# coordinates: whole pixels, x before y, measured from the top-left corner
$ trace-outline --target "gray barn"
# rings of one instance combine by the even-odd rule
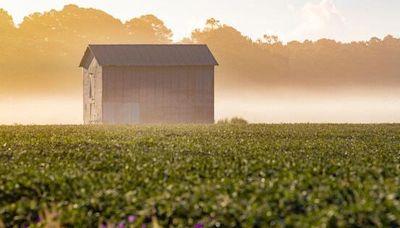
[[[83,83],[84,123],[126,124],[147,123],[214,123],[214,66],[219,65],[206,45],[185,45],[88,45],[80,64],[83,69]]]

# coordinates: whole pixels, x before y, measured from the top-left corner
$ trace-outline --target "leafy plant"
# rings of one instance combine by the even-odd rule
[[[172,126],[0,126],[0,223],[6,227],[19,226],[42,226],[50,221],[58,226],[75,227],[118,227],[137,227],[143,224],[155,227],[232,227],[236,226],[249,227],[284,226],[308,227],[313,226],[363,227],[367,226],[400,227],[400,125],[229,125],[190,126],[186,125]]]

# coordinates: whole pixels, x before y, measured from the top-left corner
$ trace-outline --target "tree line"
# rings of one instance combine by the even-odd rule
[[[217,68],[216,83],[217,91],[228,91],[247,90],[262,91],[277,87],[290,88],[321,89],[328,87],[400,87],[400,39],[388,35],[384,39],[372,38],[368,41],[344,43],[328,39],[300,42],[294,41],[283,44],[277,36],[266,35],[256,40],[250,39],[231,26],[220,23],[217,19],[212,18],[207,20],[204,28],[195,29],[189,37],[184,39],[179,43],[204,43],[208,45],[221,65]],[[102,11],[89,8],[81,8],[75,5],[68,5],[59,11],[53,10],[43,13],[35,13],[26,17],[20,25],[16,27],[11,16],[4,10],[0,9],[0,95],[19,94],[73,94],[77,95],[81,93],[81,71],[77,66],[88,43],[172,43],[173,32],[160,19],[153,15],[146,15],[123,22]]]

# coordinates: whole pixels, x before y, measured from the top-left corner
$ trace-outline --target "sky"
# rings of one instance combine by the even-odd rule
[[[188,37],[193,29],[203,27],[207,18],[213,17],[224,23],[232,26],[251,38],[256,39],[264,34],[277,35],[284,41],[327,38],[343,41],[368,40],[372,37],[382,38],[389,34],[400,37],[400,0],[394,0],[200,0],[129,0],[89,0],[0,0],[0,6],[12,15],[16,24],[20,23],[24,17],[35,12],[43,12],[52,9],[61,10],[65,4],[75,4],[80,6],[100,9],[124,21],[146,14],[153,14],[162,19],[174,33],[174,40],[179,41],[184,37]]]

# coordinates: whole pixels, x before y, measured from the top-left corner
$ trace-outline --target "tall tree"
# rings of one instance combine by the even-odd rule
[[[7,33],[14,32],[16,29],[12,18],[8,13],[8,12],[3,9],[0,8],[0,36],[3,35],[3,36],[9,34]]]
[[[131,41],[138,43],[171,43],[173,34],[171,30],[165,26],[164,22],[159,19],[153,15],[145,15],[138,18],[131,19],[130,21],[126,22],[125,26],[129,36],[131,37]]]
[[[53,10],[43,13],[36,13],[25,17],[23,22],[20,27],[21,32],[26,36],[35,39],[43,40],[51,42],[54,41],[59,43],[62,42],[72,43],[72,41],[84,42],[86,46],[87,43],[108,42],[118,39],[125,40],[126,38],[126,34],[123,30],[123,25],[121,21],[104,12],[103,11],[89,8],[81,8],[75,5],[67,5],[60,11]],[[68,35],[68,39],[66,39],[66,35]]]

